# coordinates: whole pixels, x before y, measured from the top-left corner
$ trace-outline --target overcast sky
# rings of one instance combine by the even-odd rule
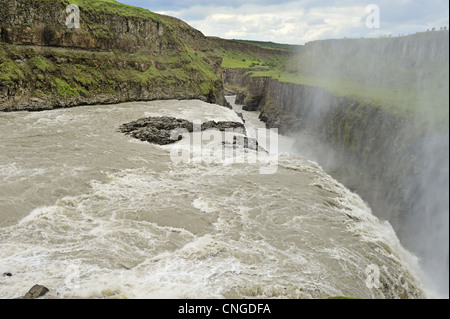
[[[388,35],[396,36],[400,34],[408,34],[449,25],[449,0],[443,0],[327,0],[254,0],[250,1],[234,0],[146,0],[119,0],[119,2],[148,9],[152,11],[180,18],[207,36],[216,36],[228,39],[240,39],[270,41],[281,43],[300,44],[319,39],[342,38],[377,37]],[[371,4],[376,4],[379,9],[379,28],[367,28],[366,19],[372,27],[377,27],[374,10],[369,20],[366,8]]]

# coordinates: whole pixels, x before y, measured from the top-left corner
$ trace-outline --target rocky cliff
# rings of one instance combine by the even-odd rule
[[[247,110],[260,111],[260,118],[265,121],[268,128],[278,128],[282,134],[293,136],[296,140],[296,148],[298,152],[317,162],[335,178],[360,195],[369,204],[375,215],[390,222],[397,232],[403,244],[421,258],[425,268],[448,293],[448,285],[442,284],[442,278],[448,278],[448,171],[449,149],[448,115],[448,72],[442,76],[437,70],[441,67],[448,71],[448,59],[443,58],[448,50],[448,41],[443,43],[432,36],[431,40],[427,36],[422,44],[415,39],[399,39],[399,43],[381,41],[381,46],[375,50],[387,50],[384,59],[396,60],[403,52],[408,63],[414,60],[419,61],[415,67],[420,75],[427,73],[428,80],[438,73],[438,79],[421,88],[429,88],[433,91],[438,88],[444,99],[429,100],[430,92],[419,92],[424,99],[416,102],[423,107],[404,110],[379,101],[375,103],[360,96],[337,94],[326,87],[284,82],[272,77],[246,74],[242,80],[241,100]],[[343,42],[326,41],[310,45],[318,55],[333,55],[335,47],[339,51],[357,50],[357,46],[351,46]],[[396,72],[394,68],[391,73],[404,72],[400,65]],[[374,72],[378,83],[384,79]],[[347,74],[353,73],[359,75],[359,71],[346,70]],[[412,77],[409,81],[416,85],[417,77]],[[413,53],[407,50],[409,44]],[[405,100],[409,101],[410,96],[405,96]],[[396,89],[402,87],[397,83]]]
[[[178,19],[156,14],[149,11],[124,5],[114,1],[96,1],[86,0],[70,1],[80,7],[80,28],[67,28],[66,20],[71,12],[67,13],[66,8],[69,2],[65,0],[0,0],[0,110],[36,110],[96,103],[112,103],[139,100],[195,98],[210,102],[226,105],[221,78],[221,59],[214,54],[210,41],[199,32]]]

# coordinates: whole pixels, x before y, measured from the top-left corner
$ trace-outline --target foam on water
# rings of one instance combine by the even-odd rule
[[[149,297],[153,298],[252,297],[315,297],[325,294],[339,294],[345,286],[343,282],[333,282],[324,275],[329,269],[321,260],[321,253],[335,259],[348,261],[354,250],[341,245],[321,249],[322,240],[313,230],[313,226],[322,228],[324,220],[317,214],[313,217],[304,216],[301,224],[291,222],[297,216],[283,215],[285,208],[275,209],[283,204],[264,200],[265,195],[254,194],[242,186],[220,200],[209,198],[207,190],[211,185],[207,181],[204,189],[188,190],[186,194],[173,195],[183,191],[182,185],[200,177],[204,182],[211,173],[194,169],[189,173],[179,172],[178,181],[175,176],[140,170],[122,172],[109,176],[107,183],[92,183],[92,192],[81,196],[64,198],[55,206],[36,209],[16,226],[7,230],[8,236],[2,238],[2,243],[10,244],[10,249],[2,249],[2,271],[12,271],[23,286],[32,279],[46,282],[52,289],[53,297]],[[200,228],[188,224],[200,221],[205,212],[216,217],[208,221],[212,226],[206,234],[207,224]],[[192,204],[192,208],[175,205],[167,211],[167,205],[177,203],[185,195]],[[174,225],[175,220],[164,221],[164,216],[157,216],[160,212],[182,218],[184,224]],[[289,243],[289,237],[300,237],[307,236],[302,243],[307,249],[297,247],[295,241]],[[23,291],[26,287],[10,287],[8,291]],[[264,185],[257,185],[255,191],[262,191]],[[269,293],[261,287],[272,287]],[[287,287],[290,293],[278,288]],[[73,279],[73,287],[66,283]],[[168,196],[172,197],[170,201],[163,201]],[[320,224],[310,219],[320,219]],[[182,210],[180,215],[173,210]]]
[[[212,120],[217,122],[220,121],[227,121],[242,122],[242,119],[234,112],[226,108],[217,108],[217,105],[194,100],[192,101],[183,101],[181,105],[169,108],[167,107],[167,103],[164,101],[155,101],[155,109],[151,111],[147,111],[143,114],[148,117],[155,116],[166,116],[185,119],[192,122],[194,121],[203,122]]]
[[[19,182],[24,180],[30,177],[30,176],[45,175],[48,169],[44,168],[33,168],[29,169],[20,167],[18,167],[17,163],[11,163],[0,166],[0,178],[2,178],[3,182]]]

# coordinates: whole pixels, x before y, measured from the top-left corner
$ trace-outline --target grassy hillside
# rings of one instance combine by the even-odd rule
[[[126,5],[114,0],[94,0],[96,1],[88,0],[64,0],[65,3],[70,4],[75,4],[84,9],[85,10],[92,10],[112,14],[125,16],[147,18],[151,18],[159,21],[158,15],[148,10],[143,8]]]
[[[269,41],[264,41],[244,40],[234,40],[234,41],[242,43],[246,43],[262,47],[262,48],[273,49],[284,50],[293,52],[301,50],[304,46],[300,45],[283,44],[271,42]]]
[[[220,60],[209,47],[209,41],[199,32],[178,19],[153,13],[148,10],[125,5],[113,0],[0,0],[0,6],[11,8],[12,12],[1,12],[0,31],[0,109],[22,108],[15,102],[22,101],[27,109],[27,99],[40,98],[45,100],[62,101],[79,97],[84,101],[99,94],[116,96],[121,100],[192,97],[223,103],[221,94],[222,86],[220,75]],[[67,29],[62,22],[65,18],[65,8],[70,2],[80,6],[81,20],[81,29]],[[7,6],[14,1],[16,6]],[[15,17],[13,22],[8,21],[11,17]]]
[[[289,57],[293,55],[292,51],[278,49],[255,45],[256,44],[245,41],[226,40],[217,38],[209,38],[213,44],[213,49],[216,55],[222,59],[222,68],[236,68],[253,70],[266,71],[280,68],[287,64]]]
[[[165,86],[169,92],[171,86],[185,86],[195,93],[206,95],[213,89],[215,81],[220,81],[208,65],[191,51],[162,56],[153,56],[139,53],[127,54],[119,51],[111,52],[91,52],[79,50],[62,50],[46,48],[34,48],[17,46],[0,43],[0,82],[12,88],[16,87],[17,83],[28,83],[33,97],[42,97],[52,95],[69,97],[78,95],[86,96],[104,93],[113,94],[125,89],[140,86],[160,88]]]
[[[259,56],[250,52],[245,52],[225,50],[220,50],[216,53],[222,58],[222,68],[240,68],[259,71],[264,70],[271,70],[275,68],[280,67],[286,63],[286,57],[280,57],[275,55],[272,57],[267,57]]]

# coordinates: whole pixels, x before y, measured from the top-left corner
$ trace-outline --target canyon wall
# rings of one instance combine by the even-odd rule
[[[244,109],[258,112],[268,128],[278,128],[280,133],[295,138],[295,151],[318,163],[333,177],[361,196],[380,219],[389,221],[396,231],[404,246],[420,258],[426,270],[444,293],[448,293],[448,250],[449,172],[448,168],[449,150],[448,105],[443,105],[443,117],[437,120],[426,115],[427,100],[423,101],[425,112],[420,111],[403,113],[391,108],[356,97],[335,94],[322,87],[284,82],[272,77],[253,75],[247,72],[241,80],[240,99]],[[428,57],[432,56],[438,60],[446,62],[440,53],[449,51],[430,49]],[[445,77],[440,91],[448,94],[448,81]],[[423,58],[424,51],[418,49],[419,60]],[[228,70],[227,78],[233,79],[232,70]],[[319,44],[314,50],[327,50]]]
[[[104,8],[101,1],[80,1],[80,28],[68,28],[66,24],[68,0],[0,0],[0,110],[8,111],[21,110],[38,110],[87,104],[112,103],[141,100],[168,99],[196,99],[226,105],[221,77],[221,58],[214,55],[211,41],[179,19],[155,14],[147,10],[126,6],[110,0]]]

